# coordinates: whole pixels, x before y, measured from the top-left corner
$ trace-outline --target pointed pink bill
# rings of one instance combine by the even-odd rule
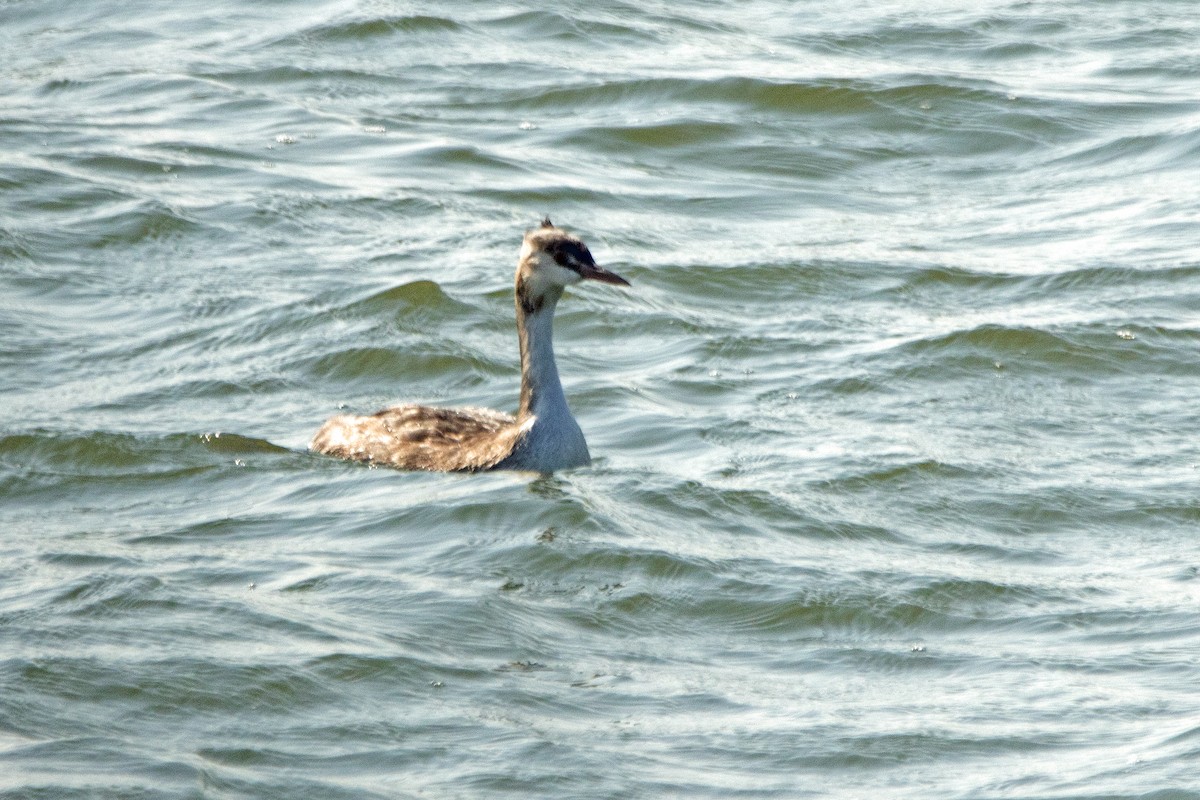
[[[579,271],[583,279],[588,279],[615,285],[631,286],[628,281],[614,272],[594,264],[582,266]]]

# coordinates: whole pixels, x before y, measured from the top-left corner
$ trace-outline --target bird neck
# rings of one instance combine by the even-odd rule
[[[536,303],[532,303],[518,290],[516,314],[521,364],[521,391],[518,418],[524,420],[531,416],[552,417],[562,410],[570,415],[557,369],[553,348],[553,315],[562,290],[550,291],[540,297]]]

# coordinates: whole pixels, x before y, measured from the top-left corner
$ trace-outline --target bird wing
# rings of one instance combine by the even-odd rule
[[[493,467],[511,453],[524,433],[524,428],[510,415],[486,409],[464,408],[442,408],[414,405],[402,405],[385,409],[369,416],[343,415],[332,417],[314,436],[309,449],[330,455],[408,470],[451,471],[474,471]]]

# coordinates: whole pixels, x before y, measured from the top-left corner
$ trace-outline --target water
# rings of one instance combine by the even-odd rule
[[[453,2],[29,3],[0,8],[0,614],[0,796],[18,798],[710,797],[1197,798],[1200,742],[1200,494],[1200,272],[1196,230],[1200,143],[1200,21],[1191,2],[569,3],[550,10]],[[556,476],[400,474],[312,456],[306,440],[339,407],[368,411],[399,400],[515,408],[518,381],[510,283],[521,233],[548,212],[633,287],[578,286],[561,304],[556,333],[562,374],[597,463]]]

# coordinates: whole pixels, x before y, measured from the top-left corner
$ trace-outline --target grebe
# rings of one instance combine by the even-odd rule
[[[409,404],[390,407],[369,416],[338,415],[326,422],[311,440],[310,449],[324,454],[407,470],[460,471],[507,469],[547,472],[590,464],[590,456],[582,431],[570,411],[560,382],[552,346],[552,325],[555,308],[566,286],[588,279],[628,287],[626,279],[597,265],[583,241],[552,224],[547,216],[537,228],[526,232],[517,267],[515,284],[516,318],[521,364],[520,404],[516,416],[488,409],[431,407]]]

